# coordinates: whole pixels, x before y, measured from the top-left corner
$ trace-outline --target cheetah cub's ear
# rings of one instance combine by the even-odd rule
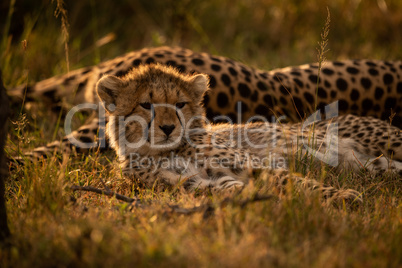
[[[209,89],[208,82],[209,84],[209,79],[207,75],[203,74],[200,74],[193,76],[190,81],[191,84],[192,82],[193,87],[190,93],[195,99],[201,101],[204,94]]]
[[[114,110],[115,112],[116,104],[117,106],[116,101],[120,91],[124,85],[124,83],[122,80],[115,76],[110,75],[106,75],[101,78],[97,83],[97,93],[101,101],[103,101],[103,105],[106,110],[111,114]]]

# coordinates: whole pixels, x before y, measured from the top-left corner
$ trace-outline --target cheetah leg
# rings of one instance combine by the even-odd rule
[[[296,174],[291,174],[288,170],[282,169],[271,169],[267,171],[269,176],[271,176],[279,188],[283,188],[291,180],[295,185],[300,187],[308,191],[315,192],[319,192],[325,199],[330,200],[347,200],[363,202],[360,193],[352,189],[337,189],[333,187],[325,185],[315,180],[300,176]]]
[[[225,190],[240,189],[244,187],[244,183],[230,176],[224,176],[218,179],[214,180],[213,180],[209,178],[206,179],[200,176],[196,175],[194,176],[189,177],[184,185],[186,189],[192,190],[199,189],[204,189]]]
[[[344,163],[341,164],[347,168],[349,165],[353,169],[357,171],[361,170],[363,167],[372,172],[376,175],[381,175],[385,172],[390,171],[394,172],[402,177],[402,162],[398,160],[388,159],[384,156],[380,157],[375,157],[366,155],[356,151],[352,151],[345,155]]]
[[[244,187],[244,183],[230,176],[225,176],[220,178],[214,182],[215,188],[221,190],[231,189],[235,189]]]

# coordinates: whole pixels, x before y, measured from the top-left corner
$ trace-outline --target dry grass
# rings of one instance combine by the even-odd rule
[[[337,187],[351,188],[364,193],[364,203],[360,205],[348,204],[324,205],[318,196],[306,196],[303,192],[292,191],[280,197],[271,189],[263,178],[258,178],[234,199],[243,200],[258,194],[273,194],[279,198],[249,204],[244,207],[230,203],[224,206],[218,206],[229,194],[220,195],[209,193],[185,193],[179,188],[158,191],[140,188],[135,184],[122,179],[119,171],[113,164],[115,157],[113,153],[92,152],[88,155],[60,159],[53,157],[42,162],[13,167],[6,185],[10,228],[13,234],[10,248],[0,248],[0,267],[80,267],[159,266],[248,267],[261,266],[350,267],[400,267],[402,263],[402,181],[389,173],[376,178],[366,173],[336,173],[326,169],[311,171],[301,158],[296,161],[296,170]],[[157,4],[144,1],[121,1],[118,6],[115,2],[100,1],[78,2],[68,10],[70,25],[69,40],[71,69],[97,62],[143,46],[165,44],[215,51],[220,54],[243,59],[252,64],[268,68],[308,62],[316,60],[315,48],[326,15],[325,6],[329,5],[331,17],[330,51],[326,58],[365,57],[391,59],[400,57],[402,4],[397,1],[335,1],[315,3],[311,1],[203,1],[199,3],[172,0]],[[25,82],[29,79],[36,80],[67,71],[64,50],[64,39],[58,19],[54,18],[55,3],[43,2],[33,7],[27,2],[23,2],[30,11],[16,17],[26,25],[19,36],[13,26],[18,22],[9,18],[10,32],[15,34],[12,41],[8,32],[3,33],[1,63],[6,84],[10,86]],[[44,144],[55,136],[62,137],[62,128],[57,124],[59,115],[52,115],[39,105],[24,118],[20,117],[21,106],[16,106],[7,149],[10,154]],[[70,191],[69,185],[89,185],[104,188],[100,178],[114,191],[130,196],[135,193],[144,202],[144,207],[132,207],[125,203],[91,193]],[[215,207],[214,213],[207,217],[202,212],[183,216],[171,211],[170,204],[188,208],[208,203]],[[118,37],[109,43],[96,41],[111,33]],[[21,48],[19,40],[28,40],[26,49]]]

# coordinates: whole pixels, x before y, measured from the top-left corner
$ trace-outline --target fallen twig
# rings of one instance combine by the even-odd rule
[[[78,190],[92,192],[108,196],[112,197],[116,197],[116,199],[130,203],[137,203],[141,201],[137,198],[131,198],[114,192],[110,190],[104,190],[100,189],[90,186],[82,186],[74,185],[70,187],[71,190],[76,191]]]
[[[185,215],[189,215],[193,214],[197,212],[204,212],[203,217],[205,219],[209,218],[210,216],[214,215],[214,212],[217,207],[223,207],[230,203],[235,206],[239,206],[243,208],[250,203],[269,200],[270,200],[276,197],[273,195],[255,195],[254,197],[245,199],[245,200],[236,201],[232,198],[227,198],[222,201],[217,205],[209,204],[205,204],[198,206],[197,206],[190,208],[184,208],[180,207],[177,205],[170,205],[169,208],[170,206],[172,212]]]
[[[233,198],[226,198],[217,205],[211,204],[210,203],[192,207],[193,208],[184,208],[177,205],[169,205],[170,211],[171,212],[184,215],[191,215],[198,212],[203,212],[203,218],[206,219],[213,215],[217,207],[223,207],[231,203],[231,204],[235,206],[239,206],[243,208],[250,203],[269,200],[270,200],[276,197],[273,195],[256,195],[251,198],[246,199],[237,201]],[[82,186],[74,185],[70,187],[74,192],[78,190],[92,192],[112,197],[116,197],[116,199],[127,202],[135,206],[141,205],[141,201],[137,198],[131,198],[114,192],[109,190],[105,190],[99,189],[95,187],[89,186]]]

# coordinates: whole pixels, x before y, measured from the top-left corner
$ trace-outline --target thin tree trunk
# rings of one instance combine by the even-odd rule
[[[6,90],[4,87],[2,79],[1,70],[0,72],[0,242],[6,238],[10,236],[10,233],[7,222],[7,217],[4,193],[5,195],[5,185],[4,183],[6,175],[5,168],[5,164],[4,149],[5,141],[7,134],[7,123],[9,112],[9,103],[8,98],[6,94]]]

